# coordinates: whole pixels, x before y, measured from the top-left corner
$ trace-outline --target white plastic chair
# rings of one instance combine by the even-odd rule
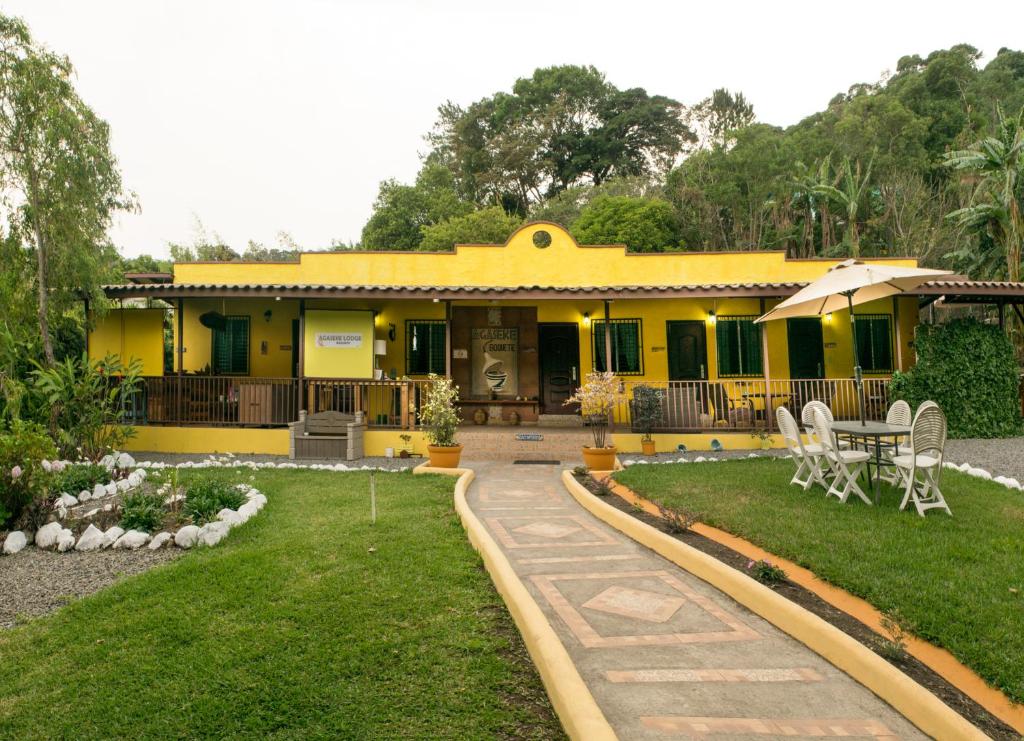
[[[908,403],[903,400],[898,400],[892,404],[887,413],[885,423],[891,425],[908,426],[912,424],[913,414]],[[909,438],[905,436],[894,442],[881,441],[880,446],[881,455],[887,462],[891,463],[892,457],[902,448],[906,449],[909,443]],[[881,479],[893,485],[902,485],[903,481],[899,469],[885,470],[881,475]]]
[[[814,426],[816,437],[821,441],[824,451],[824,457],[828,464],[834,477],[826,495],[836,495],[844,504],[848,499],[850,494],[855,492],[866,504],[871,505],[871,501],[857,483],[857,479],[866,468],[871,456],[867,451],[839,449],[826,418],[818,409],[814,411]]]
[[[824,449],[820,444],[812,443],[804,445],[799,428],[794,417],[785,407],[780,406],[776,410],[778,427],[797,469],[790,483],[800,485],[804,491],[809,490],[816,482],[827,489],[829,484],[825,476],[827,465],[824,459]]]
[[[947,423],[944,413],[934,402],[925,402],[919,408],[913,422],[910,438],[910,453],[894,456],[891,462],[899,468],[906,487],[904,496],[900,506],[901,511],[912,501],[919,515],[923,517],[927,510],[935,508],[942,509],[952,515],[939,487],[939,483],[943,467],[944,449],[947,433]]]
[[[834,421],[834,417],[829,406],[822,401],[818,400],[813,400],[806,403],[801,414],[801,420],[808,438],[812,443],[821,444],[821,440],[817,437],[814,424],[814,415],[815,411],[820,411],[825,418],[830,428]],[[844,449],[849,447],[848,441],[837,441],[838,446]]]

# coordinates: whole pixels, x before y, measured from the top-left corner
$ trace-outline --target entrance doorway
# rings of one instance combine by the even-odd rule
[[[572,395],[579,382],[579,348],[578,325],[570,323],[540,323],[538,327],[538,333],[540,384],[540,412],[544,414],[576,414],[579,410],[577,405],[565,406],[564,402]]]
[[[685,380],[702,380],[707,378],[706,355],[706,333],[704,321],[667,321],[667,346],[669,381]]]
[[[812,318],[787,319],[787,335],[790,377],[794,379],[824,379],[824,351],[821,318]]]

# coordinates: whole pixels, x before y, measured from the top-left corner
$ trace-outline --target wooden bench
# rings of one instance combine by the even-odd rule
[[[366,426],[362,412],[348,414],[335,411],[325,411],[307,416],[306,411],[300,411],[299,420],[289,424],[290,436],[289,459],[303,458],[355,460],[364,457],[363,436]]]

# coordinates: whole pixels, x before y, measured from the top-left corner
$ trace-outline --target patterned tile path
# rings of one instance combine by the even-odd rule
[[[560,484],[560,467],[484,463],[471,465],[478,475],[468,494],[468,503],[493,536],[549,620],[613,728],[622,739],[758,739],[791,737],[924,738],[900,714],[844,673],[717,590],[599,521],[576,503]]]

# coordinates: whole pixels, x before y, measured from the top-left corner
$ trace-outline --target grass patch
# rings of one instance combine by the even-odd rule
[[[216,548],[199,550],[23,626],[0,633],[0,738],[214,737],[219,738],[562,738],[563,734],[509,616],[452,511],[452,478],[405,473],[377,475],[378,524],[369,525],[368,474],[265,470],[253,482],[270,500],[267,508]],[[201,474],[235,482],[249,473],[221,471]]]
[[[704,522],[740,536],[773,553],[804,566],[822,578],[865,599],[884,613],[901,615],[917,636],[944,647],[1015,701],[1024,702],[1024,500],[1023,494],[954,471],[944,471],[941,486],[954,517],[936,511],[921,519],[913,510],[898,511],[901,494],[883,484],[881,506],[872,508],[852,498],[845,506],[819,488],[806,493],[789,483],[793,466],[788,459],[764,459],[632,467],[615,475],[616,479],[656,503],[699,511]]]

